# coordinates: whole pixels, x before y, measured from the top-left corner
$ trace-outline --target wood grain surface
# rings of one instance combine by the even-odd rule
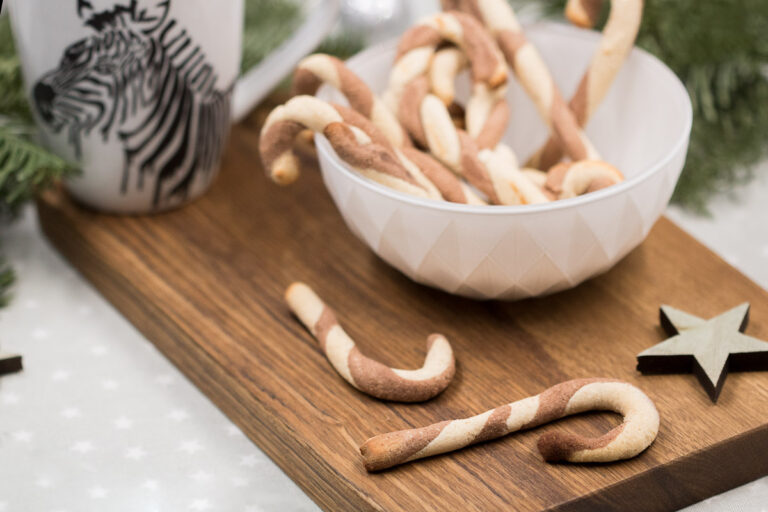
[[[665,219],[658,222],[646,242],[609,272],[570,291],[543,298],[510,303],[470,301],[417,285],[383,263],[347,230],[311,164],[296,185],[282,189],[265,179],[256,154],[259,114],[233,131],[220,176],[208,195],[183,209],[156,216],[126,218],[93,213],[72,204],[62,192],[49,193],[39,201],[40,221],[47,236],[74,265],[262,449],[322,507],[328,510],[668,510],[689,504],[768,473],[768,372],[733,373],[715,406],[692,375],[641,376],[635,369],[635,355],[667,337],[658,324],[658,309],[662,302],[707,318],[747,300],[753,305],[747,334],[768,339],[768,294]],[[581,377],[614,377],[639,385],[656,403],[662,418],[659,436],[649,450],[631,461],[604,465],[547,464],[542,461],[534,445],[539,435],[554,428],[595,436],[620,421],[614,414],[592,413],[374,475],[365,473],[357,447],[372,435],[470,415],[537,393],[560,381]],[[306,281],[339,313],[340,321],[365,353],[393,367],[419,367],[424,355],[424,340],[430,332],[442,332],[452,341],[458,363],[457,375],[445,393],[425,404],[397,404],[375,401],[351,388],[332,369],[311,337],[290,314],[281,295],[292,280]]]

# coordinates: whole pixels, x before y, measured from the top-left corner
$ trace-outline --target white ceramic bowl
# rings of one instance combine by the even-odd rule
[[[480,299],[514,299],[547,294],[575,286],[586,279],[608,270],[643,240],[668,203],[685,160],[692,119],[691,103],[683,85],[667,67],[645,51],[634,49],[610,91],[590,123],[586,132],[605,160],[619,167],[627,178],[625,182],[591,194],[542,205],[512,206],[471,206],[421,199],[388,189],[351,171],[340,161],[322,135],[316,138],[323,179],[348,227],[381,258],[417,282],[455,294]],[[566,97],[574,90],[599,40],[599,34],[548,22],[527,28],[527,35],[542,54]],[[505,139],[523,160],[546,139],[546,129],[525,93],[513,79],[508,94],[512,115]],[[348,65],[376,91],[383,91],[396,48],[394,42],[367,49],[348,61]],[[324,89],[320,97],[342,102],[339,94]]]

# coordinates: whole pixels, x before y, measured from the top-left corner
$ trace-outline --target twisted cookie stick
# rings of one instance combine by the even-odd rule
[[[481,150],[477,144],[467,132],[456,128],[444,106],[435,96],[416,93],[410,97],[421,101],[418,115],[413,117],[413,125],[421,129],[433,154],[450,168],[464,177],[495,204],[512,205],[546,202],[550,199],[536,187],[518,170],[515,155],[509,147],[499,143],[494,150],[488,149]]]
[[[559,199],[566,199],[612,186],[624,180],[622,173],[618,169],[603,161],[594,161],[587,160],[576,162],[563,162],[554,166],[548,171],[545,184],[546,189]]]
[[[492,89],[483,83],[475,83],[473,87],[469,102],[467,106],[464,127],[469,134],[481,149],[495,147],[500,141],[506,129],[509,118],[509,107],[505,97],[506,87],[500,87]],[[458,106],[455,102],[455,80],[458,75],[467,64],[464,54],[455,47],[449,47],[438,50],[435,54],[428,71],[429,87],[432,93],[436,96],[450,109]]]
[[[579,125],[584,128],[608,91],[622,65],[633,46],[638,32],[642,16],[643,0],[611,0],[611,10],[599,45],[568,106],[574,114]],[[603,0],[569,0],[566,6],[566,17],[577,26],[589,28],[594,26],[602,6]],[[529,159],[528,165],[546,170],[562,158],[562,149],[555,139],[551,138]]]
[[[360,447],[366,469],[370,471],[382,470],[410,461],[463,448],[472,444],[497,438],[519,430],[532,428],[570,415],[593,410],[614,411],[624,416],[624,422],[597,439],[567,433],[555,432],[545,434],[538,440],[538,448],[545,461],[592,462],[608,462],[634,457],[647,448],[658,434],[659,416],[654,404],[641,390],[627,383],[605,379],[576,379],[553,386],[540,394],[505,405],[470,418],[444,421],[426,427],[389,433],[371,438]]]
[[[400,150],[404,158],[403,162],[409,162],[417,168],[438,190],[443,199],[450,202],[477,205],[485,205],[487,203],[478,197],[476,193],[465,183],[457,178],[455,174],[450,171],[441,163],[428,154],[412,147],[405,147]]]
[[[331,104],[309,96],[297,96],[270,113],[263,128],[259,143],[263,165],[272,179],[281,184],[290,184],[298,177],[299,161],[293,150],[294,139],[306,129],[323,133],[341,158],[354,169],[373,180],[396,190],[418,196],[470,204],[485,204],[472,190],[438,162],[412,147],[395,149],[383,135],[372,123],[354,110],[338,105]]]
[[[496,146],[505,129],[508,112],[503,98],[506,68],[496,46],[478,22],[468,15],[456,12],[437,14],[409,30],[401,39],[387,95],[397,106],[401,123],[419,145],[428,147],[433,156],[452,170],[465,178],[495,204],[521,204],[529,201],[522,197],[507,172],[497,173],[498,167],[490,168],[481,160],[479,143],[489,147]],[[474,92],[467,110],[468,128],[477,134],[477,140],[466,131],[456,128],[445,104],[453,101],[453,89],[444,85],[453,78],[459,63],[438,64],[429,77],[430,63],[421,53],[426,49],[430,56],[445,39],[454,43],[462,49],[472,69]],[[430,93],[430,79],[440,81],[443,100]],[[443,59],[458,60],[455,54],[448,53]],[[411,80],[405,85],[401,85],[404,80]]]
[[[293,86],[293,94],[314,94],[322,83],[328,83],[342,92],[355,110],[365,116],[364,120],[346,111],[346,121],[373,136],[372,131],[383,134],[387,140],[376,138],[376,142],[391,149],[411,175],[427,192],[430,198],[441,198],[454,202],[473,204],[485,204],[475,193],[438,162],[414,148],[407,134],[394,116],[373,93],[363,81],[337,58],[322,54],[314,54],[301,61],[294,75]]]
[[[466,129],[466,111],[464,107],[455,101],[455,87],[454,80],[458,75],[468,64],[463,52],[454,46],[447,46],[436,51],[431,60],[428,71],[428,89],[445,104],[456,128]],[[503,107],[506,112],[507,117],[503,119],[502,124],[506,125],[509,113],[509,109],[505,102]]]
[[[599,155],[579,126],[573,114],[567,106],[546,65],[537,50],[526,38],[512,8],[508,4],[506,0],[443,0],[443,9],[459,9],[480,19],[496,38],[501,51],[549,128],[552,135],[561,142],[566,153],[572,160],[599,159]]]
[[[463,177],[485,195],[491,203],[508,205],[533,203],[548,199],[542,194],[534,196],[525,194],[532,190],[516,184],[517,180],[527,181],[526,177],[518,172],[515,155],[506,145],[504,152],[506,160],[502,161],[492,155],[500,148],[481,150],[469,134],[463,130],[456,128],[443,104],[435,96],[414,91],[410,99],[421,101],[418,110],[406,125],[417,128],[422,131],[432,154],[448,167]],[[419,84],[418,79],[412,84]]]
[[[516,158],[512,150],[504,144],[500,144],[493,150],[482,150],[478,156],[488,170],[491,177],[495,183],[495,188],[499,194],[500,202],[505,205],[545,203],[551,200],[544,191],[542,187],[537,186],[529,177],[518,168]]]
[[[456,45],[469,61],[473,84],[473,93],[467,108],[467,121],[471,120],[472,130],[478,134],[483,133],[483,140],[495,141],[490,148],[500,139],[506,127],[508,112],[503,92],[507,79],[506,67],[497,47],[478,22],[468,15],[457,12],[435,14],[408,30],[401,38],[387,90],[384,96],[387,105],[398,117],[412,137],[423,146],[427,146],[423,130],[415,125],[420,100],[431,91],[427,75],[439,45],[447,41]],[[445,55],[437,60],[438,69],[444,65]],[[444,106],[452,104],[450,100]],[[440,101],[435,95],[434,100]]]
[[[468,64],[467,60],[463,52],[457,48],[452,46],[439,49],[434,55],[428,69],[429,85],[431,90],[444,104],[449,105],[453,103],[455,99],[455,80],[458,75]]]
[[[302,283],[293,283],[286,292],[285,297],[292,311],[317,339],[326,356],[336,370],[347,382],[360,391],[380,399],[402,402],[418,402],[430,399],[442,392],[450,383],[455,372],[455,363],[451,346],[442,335],[434,334],[429,337],[427,344],[427,354],[423,367],[416,370],[392,369],[362,355],[356,347],[354,342],[337,322],[335,315],[309,287]]]
[[[372,131],[373,137],[361,129],[349,123],[351,110],[329,104],[312,96],[298,96],[271,111],[262,129],[260,140],[260,152],[265,169],[276,183],[287,184],[293,182],[298,176],[299,165],[297,156],[292,152],[295,137],[306,128],[324,134],[340,158],[361,174],[373,180],[397,190],[423,197],[430,197],[429,193],[402,164],[385,139],[377,131]]]
[[[394,115],[358,76],[346,67],[342,61],[335,57],[323,54],[313,54],[300,61],[294,73],[292,88],[292,95],[314,95],[322,84],[326,83],[337,89],[347,98],[351,107],[373,122],[376,127],[384,134],[394,147],[411,146],[411,141],[399,123]]]

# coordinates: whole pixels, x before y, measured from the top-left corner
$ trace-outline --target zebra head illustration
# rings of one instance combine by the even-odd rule
[[[184,200],[195,180],[208,180],[219,160],[229,127],[232,84],[222,89],[217,87],[218,76],[199,46],[195,44],[188,32],[169,16],[171,0],[155,0],[152,8],[141,8],[136,0],[97,13],[89,0],[77,0],[77,14],[92,33],[68,46],[64,51],[58,66],[39,79],[33,87],[32,94],[39,117],[56,133],[66,130],[68,142],[80,159],[82,136],[96,133],[106,141],[113,136],[123,145],[125,161],[121,184],[121,192],[152,186],[152,201],[155,206],[174,200]]]

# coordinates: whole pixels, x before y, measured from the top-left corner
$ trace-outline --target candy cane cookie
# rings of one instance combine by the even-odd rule
[[[453,46],[438,49],[434,55],[428,69],[429,88],[430,92],[439,98],[445,104],[456,127],[462,129],[466,129],[466,109],[455,100],[455,79],[458,75],[467,65],[463,52]],[[502,124],[507,124],[505,119]]]
[[[538,169],[526,167],[521,169],[521,171],[530,181],[541,189],[545,187],[547,177],[547,173]]]
[[[425,19],[410,29],[401,37],[384,100],[390,110],[396,111],[405,85],[414,79],[426,73],[439,46],[447,41],[457,46],[466,56],[469,62],[473,82],[482,82],[493,88],[503,86],[507,81],[507,71],[498,49],[475,19],[465,14],[456,11],[436,14]]]
[[[536,49],[527,39],[512,9],[506,0],[443,0],[443,7],[450,9],[458,8],[479,18],[494,36],[507,62],[513,70],[554,137],[561,142],[566,153],[572,160],[599,159],[598,153],[586,136],[568,107],[542,58]]]
[[[334,312],[305,284],[296,282],[287,289],[285,296],[287,303],[293,312],[317,340],[329,361],[336,371],[351,385],[364,393],[383,400],[403,402],[418,402],[430,399],[442,392],[450,384],[455,372],[455,363],[452,349],[446,338],[438,334],[431,335],[427,342],[427,353],[423,367],[416,370],[392,369],[361,354],[354,342],[338,323]]]
[[[303,113],[292,120],[288,119],[293,113],[280,110],[270,116],[262,131],[260,146],[263,163],[273,179],[279,183],[286,184],[294,181],[298,174],[299,162],[293,151],[292,141],[301,133],[307,130],[308,112],[302,107],[315,108],[320,105],[325,105],[319,112],[324,115],[326,128],[322,131],[341,158],[363,175],[397,190],[419,196],[469,204],[486,204],[475,192],[441,164],[422,152],[409,146],[397,150],[370,121],[354,110],[340,105],[326,103],[321,100],[306,96],[299,96],[289,101],[285,106],[301,103],[294,111],[298,109]],[[345,124],[355,130],[344,130],[330,124],[338,120],[330,109],[334,110]],[[349,148],[360,144],[367,145],[365,135],[374,144],[359,149],[356,156]],[[313,101],[298,100],[298,98],[309,98]],[[414,184],[424,190],[413,189]]]
[[[641,23],[643,7],[643,0],[612,0],[610,13],[598,47],[593,56],[589,65],[569,103],[570,108],[580,126],[584,127],[602,102],[633,46]],[[585,28],[592,28],[597,21],[603,0],[569,0],[566,6],[566,16],[573,24]],[[562,159],[563,151],[555,139],[551,138],[528,161],[529,166],[547,169]]]
[[[547,173],[538,169],[530,168],[527,167],[520,170],[523,175],[532,183],[536,186],[539,190],[549,201],[553,201],[557,200],[557,196],[546,187]]]
[[[310,96],[297,96],[271,111],[262,129],[259,143],[261,156],[264,167],[273,180],[281,184],[291,183],[298,177],[299,161],[293,150],[294,142],[299,133],[306,129],[321,133],[326,137],[340,158],[361,174],[375,181],[400,191],[423,197],[431,197],[428,192],[401,163],[384,138],[376,140],[360,128],[345,122],[345,109],[339,106],[335,106]]]
[[[428,154],[412,147],[401,149],[404,156],[411,162],[420,169],[423,174],[438,190],[444,200],[451,202],[475,205],[483,205],[487,204],[465,183],[457,178],[456,175],[449,170],[441,163]]]
[[[380,130],[395,147],[407,146],[411,145],[411,141],[393,114],[359,77],[353,72],[338,58],[323,54],[313,54],[300,61],[293,75],[292,95],[314,95],[323,83],[331,85],[343,94],[347,99],[351,107],[372,121],[375,126]]]
[[[617,184],[624,180],[622,173],[611,165],[603,161],[594,161],[586,160],[577,162],[562,162],[554,166],[548,171],[545,186],[551,193],[559,199],[565,199],[592,192]]]
[[[509,198],[514,196],[507,181],[495,179],[479,158],[480,147],[474,138],[465,131],[457,128],[445,104],[453,98],[447,97],[445,102],[430,92],[429,59],[424,59],[421,52],[426,48],[428,55],[432,55],[440,44],[446,40],[455,43],[466,56],[471,68],[476,91],[501,91],[496,96],[486,95],[468,106],[467,119],[477,126],[484,125],[479,132],[494,132],[484,140],[492,141],[488,145],[495,145],[505,129],[506,119],[496,121],[499,126],[489,130],[486,121],[493,118],[489,115],[494,111],[492,102],[503,101],[503,87],[507,80],[498,78],[498,73],[505,77],[505,65],[495,45],[479,23],[468,15],[457,13],[441,13],[425,20],[410,30],[402,37],[386,97],[393,101],[401,123],[419,146],[426,147],[435,158],[466,180],[486,196],[491,203],[502,204],[502,198]],[[484,99],[492,105],[488,108],[480,107]],[[403,68],[403,62],[417,62]],[[481,114],[469,114],[470,107]],[[421,56],[414,61],[412,55]],[[464,46],[470,47],[471,51],[464,50]]]
[[[432,58],[428,71],[429,84],[431,92],[441,99],[445,105],[449,105],[453,103],[455,99],[455,79],[468,64],[467,60],[463,52],[455,47],[451,46],[437,50]]]
[[[509,147],[500,143],[494,150],[487,149],[480,152],[479,157],[488,170],[492,180],[499,182],[495,187],[500,195],[500,203],[507,205],[519,205],[545,203],[551,200],[544,191],[532,181],[518,168],[515,155]]]
[[[508,117],[508,109],[504,95],[507,73],[503,58],[498,48],[479,23],[472,17],[459,12],[445,12],[429,17],[407,31],[401,38],[384,100],[410,134],[419,144],[424,144],[424,136],[419,130],[413,131],[413,108],[418,105],[425,94],[432,96],[428,77],[434,58],[439,55],[438,47],[446,42],[452,43],[465,55],[470,68],[473,85],[473,91],[466,110],[467,128],[472,131],[473,137],[486,147],[491,147],[503,136]],[[441,54],[435,69],[438,77],[443,77],[442,83],[453,78],[452,68],[456,63],[447,66],[441,63],[451,59]],[[446,97],[452,95],[449,88],[443,98],[445,107],[453,103]]]
[[[472,91],[466,110],[464,128],[475,141],[480,149],[493,148],[499,143],[506,129],[509,118],[509,107],[505,97],[506,87],[489,88],[487,84],[481,82],[473,84]],[[455,81],[458,75],[468,63],[463,53],[454,47],[447,47],[437,51],[432,60],[428,73],[430,92],[436,96],[450,109],[455,106]],[[455,116],[451,115],[455,123]]]
[[[294,75],[293,94],[314,94],[322,83],[328,83],[343,93],[353,108],[372,122],[387,138],[400,161],[432,198],[442,198],[449,201],[473,204],[486,204],[470,188],[465,185],[440,164],[421,152],[413,149],[410,139],[397,120],[359,77],[349,69],[337,58],[322,54],[316,54],[303,59],[299,64]],[[357,118],[352,124],[369,133]],[[377,139],[378,144],[384,142]]]
[[[538,441],[538,448],[544,460],[549,462],[562,461],[578,463],[615,461],[634,457],[646,449],[655,440],[659,426],[659,415],[654,403],[639,389],[628,383],[606,379],[577,379],[558,384],[535,396],[523,399],[466,419],[444,421],[425,427],[399,431],[372,437],[359,448],[367,471],[379,471],[410,461],[463,448],[472,444],[498,438],[516,431],[533,428],[567,416],[588,411],[612,411],[624,416],[623,423],[597,438],[559,432],[546,433]]]
[[[420,186],[425,189],[429,198],[436,199],[444,199],[448,201],[473,204],[486,204],[470,189],[466,186],[455,176],[441,165],[410,145],[399,148],[394,147],[374,124],[356,111],[339,105],[333,105],[342,116],[345,122],[362,130],[375,142],[392,152]],[[461,189],[461,194],[457,194],[457,189]],[[427,166],[422,170],[422,163]],[[419,160],[416,164],[414,159]]]
[[[502,151],[506,161],[502,163],[494,151],[489,149],[481,150],[477,143],[465,130],[457,129],[444,105],[435,95],[424,94],[426,79],[423,77],[412,82],[413,91],[408,96],[408,102],[412,101],[416,102],[409,114],[403,118],[404,124],[417,142],[423,137],[424,143],[435,158],[465,179],[487,197],[490,203],[510,205],[525,204],[546,201],[547,197],[527,182],[527,178],[518,172],[514,153],[505,145]],[[417,90],[419,84],[423,85]]]

